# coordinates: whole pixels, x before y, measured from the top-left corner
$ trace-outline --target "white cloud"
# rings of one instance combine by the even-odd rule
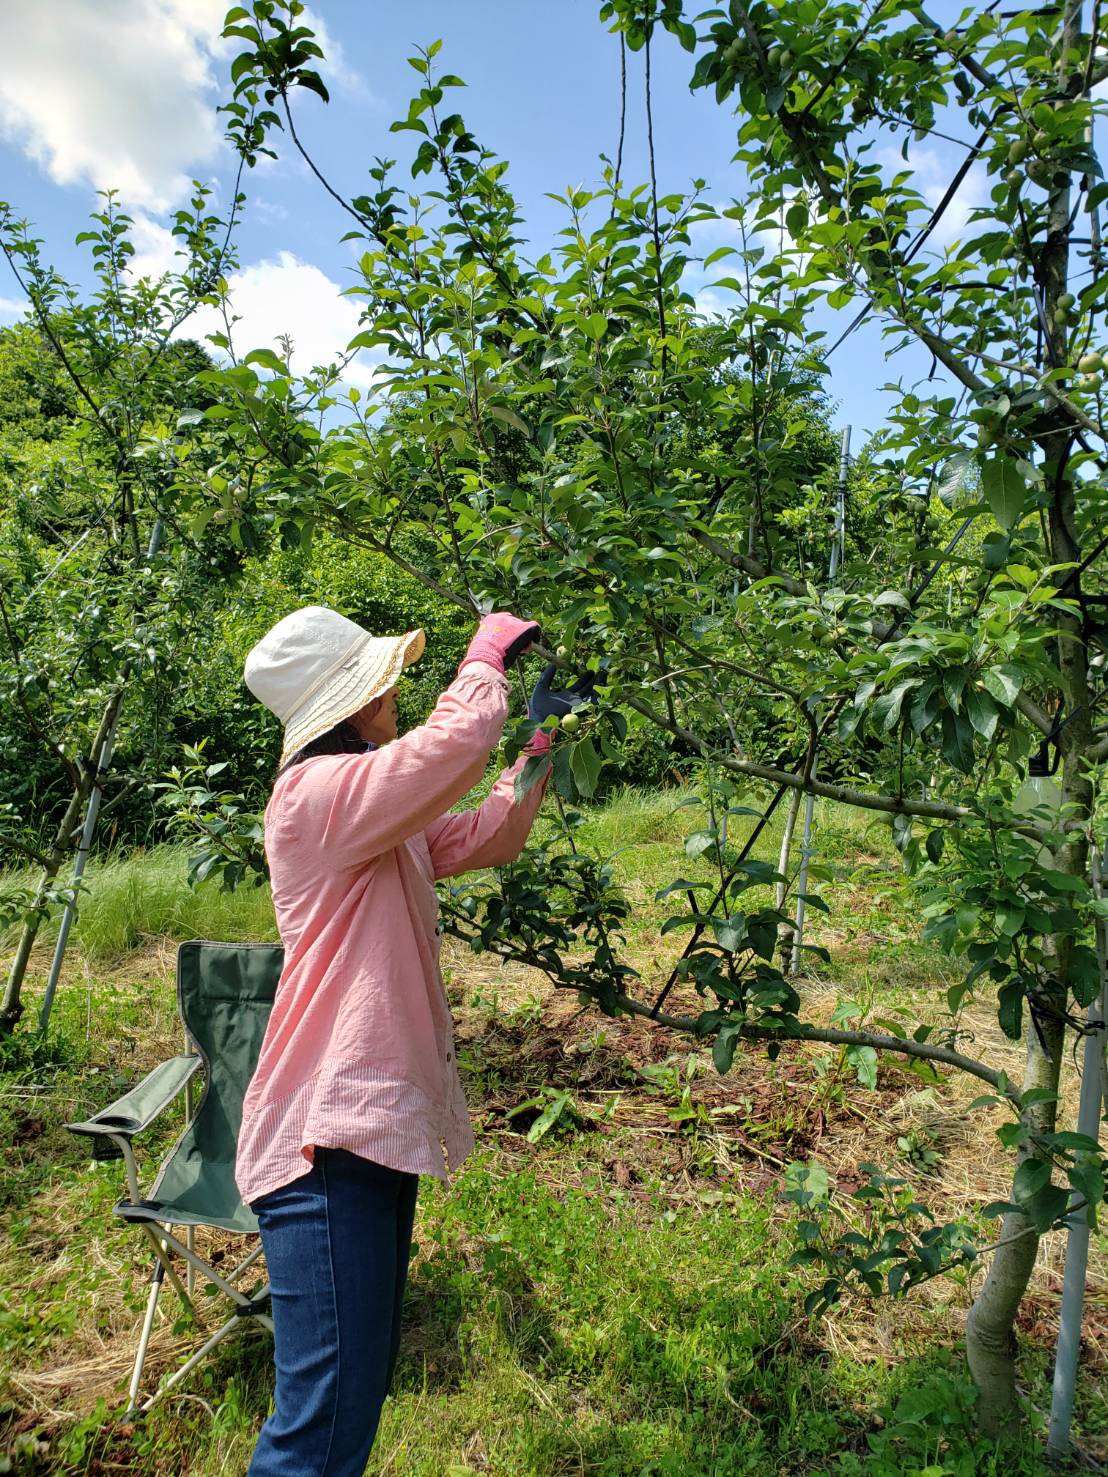
[[[0,129],[59,185],[90,184],[99,189],[116,188],[125,204],[161,211],[181,200],[197,167],[212,163],[220,148],[212,57],[219,43],[224,0],[38,0],[5,8],[5,64],[0,77]]]
[[[250,208],[264,221],[269,223],[286,220],[288,214],[287,208],[279,203],[273,202],[259,196],[250,201]]]
[[[6,297],[0,297],[0,317],[9,318],[21,317],[28,309],[28,303],[24,300],[11,299]]]
[[[215,109],[227,89],[227,63],[241,42],[220,38],[227,0],[27,0],[4,6],[4,66],[0,76],[0,135],[17,144],[56,184],[115,189],[126,206],[160,213],[184,200],[192,178],[214,167],[223,151],[222,122]],[[321,17],[306,11],[304,18],[324,48],[323,72],[330,86],[366,95],[365,83],[349,66]]]
[[[286,335],[292,342],[292,368],[304,374],[315,365],[337,361],[359,329],[360,308],[354,299],[341,296],[341,287],[316,266],[302,261],[290,252],[281,251],[276,258],[259,261],[232,275],[228,280],[230,311],[240,319],[232,328],[233,346],[238,357],[255,348],[281,349],[277,340]],[[195,314],[182,329],[183,334],[195,338],[224,331],[222,316],[210,307]],[[376,368],[363,350],[344,371],[344,381],[365,388],[372,384]]]
[[[129,264],[129,275],[134,279],[145,277],[157,279],[167,272],[178,270],[184,265],[184,259],[178,261],[176,255],[180,244],[170,230],[141,213],[136,213],[130,233],[136,251]]]
[[[928,145],[912,147],[906,162],[898,147],[884,147],[874,152],[873,158],[887,168],[891,174],[906,170],[912,170],[911,183],[932,210],[938,206],[950,185],[961,162],[961,155],[952,150],[942,151]],[[941,251],[964,235],[972,212],[989,205],[989,185],[987,173],[979,165],[973,165],[929,237],[924,249]],[[918,229],[926,223],[923,213],[917,213],[914,223]]]
[[[732,294],[728,294],[729,301],[725,299],[711,287],[703,287],[693,293],[697,313],[710,317],[718,317],[730,318],[742,305],[741,300]]]

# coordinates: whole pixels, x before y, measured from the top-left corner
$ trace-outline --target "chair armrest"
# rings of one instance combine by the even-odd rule
[[[176,1057],[162,1063],[131,1091],[88,1120],[64,1125],[75,1134],[119,1136],[128,1140],[143,1130],[170,1104],[201,1065],[200,1055],[191,1054]]]

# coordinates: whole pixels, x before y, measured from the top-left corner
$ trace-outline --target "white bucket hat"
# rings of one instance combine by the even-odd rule
[[[308,606],[294,612],[275,624],[247,655],[243,677],[250,691],[285,724],[282,764],[315,739],[392,687],[405,667],[419,659],[425,649],[425,633],[419,628],[403,635],[375,637],[354,622],[323,606]]]

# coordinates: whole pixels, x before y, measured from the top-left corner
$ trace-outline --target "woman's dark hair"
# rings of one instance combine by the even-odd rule
[[[362,737],[348,720],[344,719],[325,733],[312,740],[297,752],[278,769],[275,779],[291,768],[308,759],[316,756],[364,752],[368,742]]]

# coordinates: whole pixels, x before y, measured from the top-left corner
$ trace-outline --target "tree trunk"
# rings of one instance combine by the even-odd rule
[[[54,842],[38,884],[31,913],[24,924],[8,976],[0,1012],[0,1036],[11,1035],[22,1014],[21,992],[33,946],[45,915],[44,903],[49,888],[73,846],[73,838],[79,809],[90,788],[84,781],[75,789],[55,835]]]
[[[1040,1239],[1031,1222],[1021,1214],[1011,1212],[1004,1217],[989,1273],[968,1315],[966,1333],[967,1359],[978,1394],[978,1425],[983,1435],[993,1439],[1014,1435],[1018,1422],[1015,1320],[1035,1264]],[[1030,1028],[1023,1091],[1040,1088],[1056,1092],[1059,1078],[1063,1032],[1060,1026],[1043,1032],[1049,1049],[1044,1053],[1034,1030]],[[1052,1129],[1056,1112],[1056,1103],[1042,1103],[1025,1110],[1021,1120],[1033,1131]],[[1032,1152],[1021,1154],[1020,1159],[1039,1157]]]
[[[1004,1218],[991,1269],[967,1319],[967,1356],[979,1395],[978,1420],[983,1433],[994,1438],[1011,1433],[1017,1419],[1015,1319],[1035,1263],[1040,1237],[1024,1216],[1011,1213]],[[1062,808],[1070,822],[1088,823],[1094,799],[1087,754],[1093,742],[1087,644],[1080,617],[1057,612],[1051,617],[1058,630],[1057,659],[1067,720],[1058,737],[1062,760]],[[1052,498],[1048,518],[1051,562],[1057,566],[1079,566],[1081,558],[1072,477],[1067,468],[1074,433],[1066,415],[1053,410],[1043,418],[1036,439],[1042,455],[1044,482]],[[1036,271],[1047,327],[1049,363],[1066,363],[1068,350],[1060,325],[1059,300],[1067,288],[1071,199],[1069,174],[1050,193],[1046,238]],[[1068,988],[1065,982],[1072,938],[1060,935],[1049,941],[1055,969],[1043,1002],[1050,1016],[1039,1020],[1043,1041],[1028,1024],[1024,1091],[1039,1087],[1057,1094],[1061,1067]],[[1081,31],[1082,0],[1066,0],[1061,23],[1059,89],[1064,95],[1075,96],[1083,84],[1080,67],[1075,67]],[[1059,850],[1052,864],[1073,876],[1085,877],[1088,846],[1083,832],[1075,832]],[[1056,1100],[1026,1109],[1021,1120],[1034,1132],[1053,1132],[1057,1117]],[[1063,592],[1069,600],[1080,601],[1080,575],[1075,567]],[[1041,1157],[1032,1148],[1020,1157]]]
[[[129,666],[124,668],[123,679],[102,715],[88,761],[81,766],[81,777],[58,828],[37,888],[32,911],[23,928],[8,977],[0,1010],[0,1036],[12,1034],[22,1014],[21,993],[32,949],[45,916],[45,898],[50,886],[68,856],[72,853],[78,833],[78,815],[89,800],[98,777],[101,755],[122,701]]]

